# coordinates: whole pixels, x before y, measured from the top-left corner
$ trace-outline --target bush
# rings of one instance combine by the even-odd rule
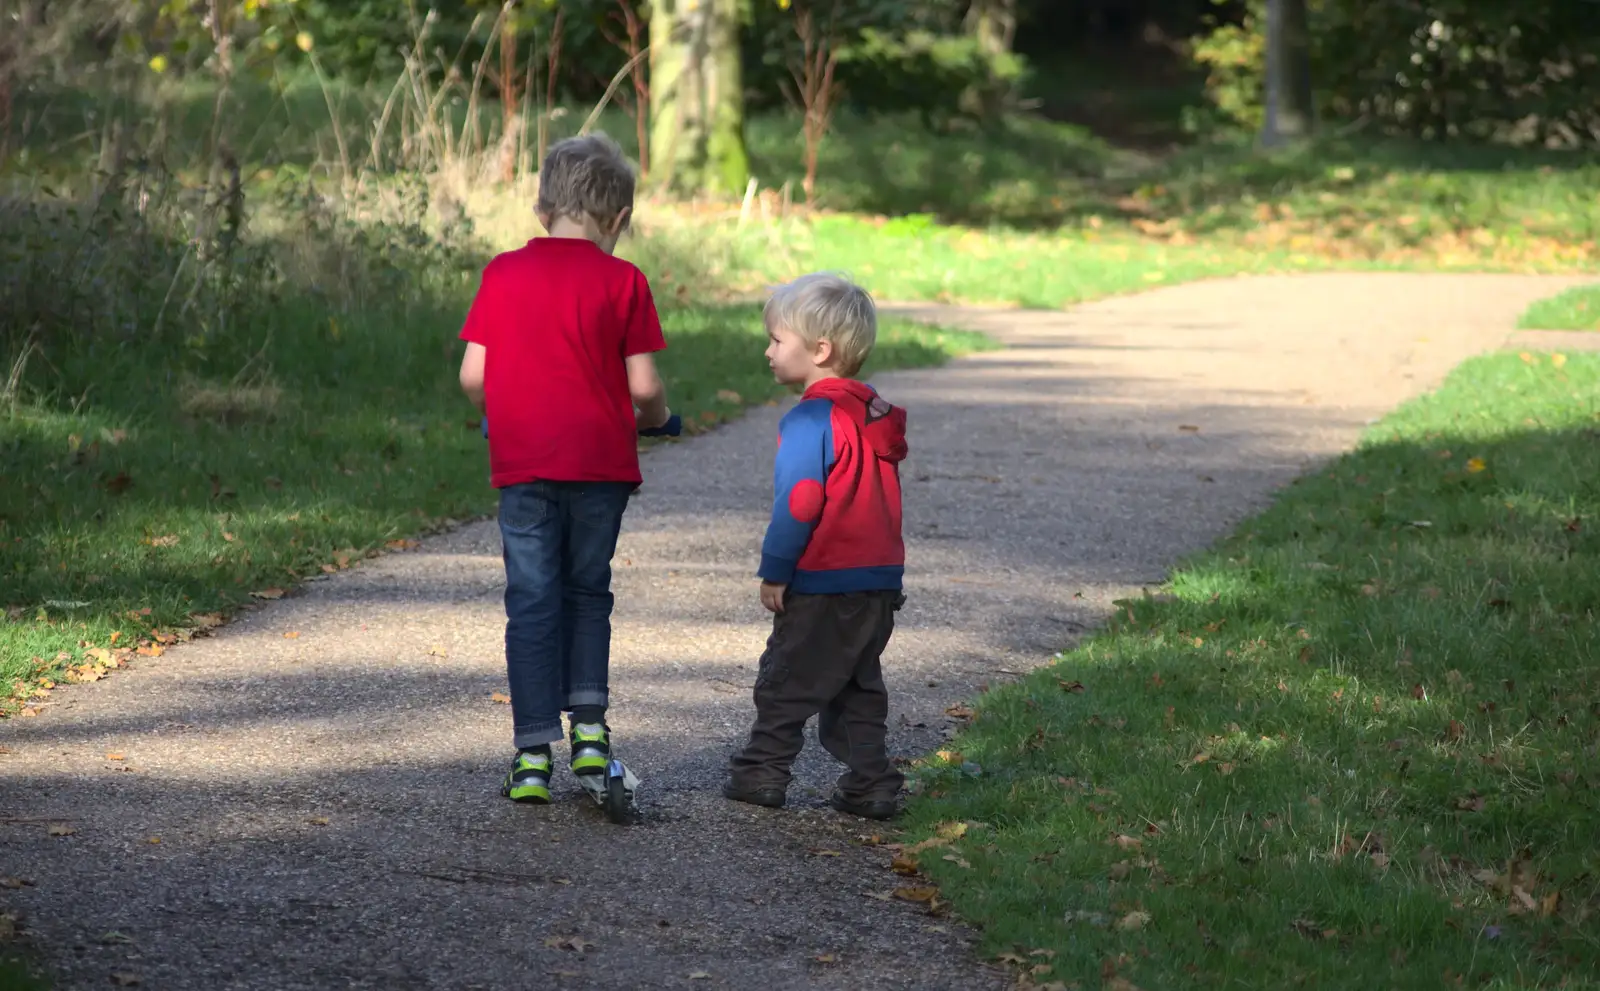
[[[1564,148],[1600,143],[1600,4],[1555,0],[1510,4],[1497,0],[1446,0],[1367,2],[1363,0],[1307,0],[1310,27],[1312,75],[1323,117],[1370,121],[1386,132],[1427,139],[1463,138]],[[1232,121],[1252,128],[1260,124],[1264,60],[1265,0],[1248,0],[1238,21],[1219,22],[1193,43],[1192,58],[1209,72],[1208,91],[1215,106]]]

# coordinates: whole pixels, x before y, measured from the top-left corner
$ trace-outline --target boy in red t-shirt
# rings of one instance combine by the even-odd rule
[[[670,416],[652,355],[666,346],[648,282],[638,268],[612,254],[631,217],[635,176],[614,141],[598,134],[557,142],[542,163],[536,214],[549,235],[490,261],[459,337],[468,343],[460,372],[461,388],[488,418],[491,482],[499,491],[499,517],[506,574],[506,656],[517,754],[501,790],[508,799],[542,804],[549,801],[553,743],[562,737],[562,713],[571,714],[571,770],[578,775],[604,775],[611,748],[607,720],[612,560],[628,498],[641,481],[636,432],[664,425]]]

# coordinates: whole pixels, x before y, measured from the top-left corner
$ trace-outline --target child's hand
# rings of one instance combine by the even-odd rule
[[[635,407],[636,429],[645,430],[657,429],[665,425],[671,418],[671,411],[666,405],[662,403],[659,418],[649,416],[651,412]],[[656,422],[648,422],[653,418]]]
[[[763,581],[760,587],[760,599],[763,606],[772,613],[778,614],[784,612],[783,599],[788,585]]]

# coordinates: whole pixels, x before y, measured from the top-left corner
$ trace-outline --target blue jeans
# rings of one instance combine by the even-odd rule
[[[540,481],[500,489],[499,517],[506,574],[506,655],[516,745],[519,749],[551,743],[562,738],[561,714],[574,706],[607,705],[611,613],[614,599],[610,589],[611,567],[623,515],[634,485],[614,482],[573,483]]]

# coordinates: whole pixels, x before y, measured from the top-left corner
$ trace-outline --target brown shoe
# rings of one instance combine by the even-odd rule
[[[777,788],[765,788],[747,789],[738,787],[730,780],[723,785],[722,792],[723,796],[731,800],[773,809],[782,808],[787,800],[785,790]]]
[[[887,820],[893,818],[898,812],[895,800],[865,800],[859,801],[850,799],[836,790],[830,797],[830,804],[835,810],[851,815],[874,820]]]

